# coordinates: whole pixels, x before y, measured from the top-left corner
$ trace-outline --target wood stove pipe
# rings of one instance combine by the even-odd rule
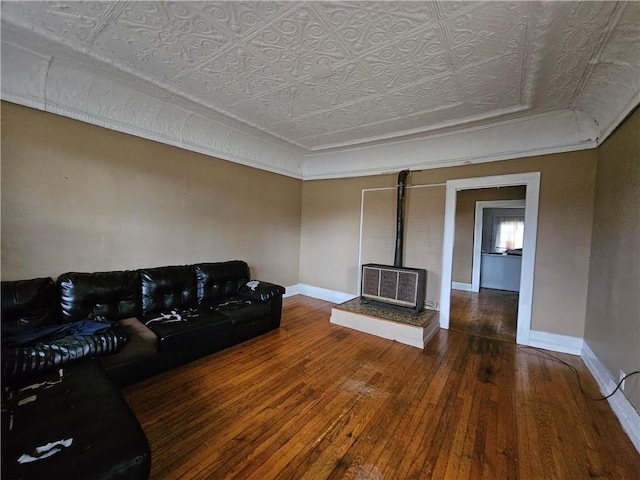
[[[405,188],[406,180],[409,174],[409,170],[403,170],[398,174],[397,195],[397,214],[395,255],[394,260],[394,267],[402,267],[403,262],[404,244],[404,214],[405,192]]]

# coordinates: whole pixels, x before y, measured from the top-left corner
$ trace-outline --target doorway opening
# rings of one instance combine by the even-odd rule
[[[452,290],[454,247],[456,240],[456,209],[458,192],[469,190],[499,187],[524,186],[525,190],[522,248],[518,301],[510,303],[517,303],[517,314],[515,340],[520,344],[528,345],[531,327],[531,318],[536,242],[540,176],[539,172],[452,180],[448,181],[446,187],[445,214],[440,312],[440,326],[446,329],[450,328],[452,304],[451,294]],[[469,286],[468,290],[470,294],[480,295],[480,283],[478,282],[478,292],[472,292],[473,281],[469,281]],[[509,250],[508,245],[504,244],[499,247]]]
[[[452,289],[451,294],[450,329],[467,333],[476,336],[511,342],[516,342],[518,297],[519,293],[514,291],[480,288],[479,292],[464,291]]]
[[[450,328],[478,336],[515,342],[517,325],[517,307],[519,298],[524,225],[526,188],[521,186],[464,190],[457,193],[456,224],[452,279]]]

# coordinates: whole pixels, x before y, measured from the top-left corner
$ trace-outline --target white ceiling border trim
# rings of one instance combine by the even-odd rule
[[[301,152],[284,144],[268,141],[230,126],[226,126],[197,114],[144,95],[124,85],[106,81],[98,76],[89,66],[69,65],[50,57],[39,55],[7,42],[2,42],[2,73],[1,98],[7,101],[57,114],[106,128],[267,171],[301,179]]]
[[[97,70],[88,65],[72,64],[47,55],[38,54],[8,42],[2,42],[2,99],[114,130],[229,161],[302,180],[340,178],[382,174],[407,168],[418,170],[488,162],[594,148],[605,138],[594,119],[582,111],[566,111],[501,122],[486,126],[472,127],[458,132],[437,134],[422,138],[344,148],[329,152],[304,154],[304,150],[276,140],[272,141],[204,116],[189,109],[149,97],[126,85],[101,78]]]
[[[372,146],[365,146],[325,153],[306,154],[302,167],[302,177],[306,180],[337,178],[373,175],[409,168],[415,170],[472,164],[596,148],[601,133],[596,122],[588,115],[578,111],[563,111],[474,128],[452,133],[423,138]]]

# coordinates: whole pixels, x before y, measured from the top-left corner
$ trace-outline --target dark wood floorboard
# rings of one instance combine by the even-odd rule
[[[517,322],[519,293],[515,292],[481,288],[478,293],[456,290],[451,290],[450,329],[482,337],[515,342]]]
[[[456,479],[635,479],[640,474],[640,457],[606,402],[588,401],[579,390],[574,373],[562,364],[534,350],[511,343],[442,329],[423,350],[329,324],[331,303],[300,296],[286,298],[281,329],[129,387],[123,393],[144,428],[152,449],[152,479]],[[579,371],[585,389],[598,396],[597,386],[580,357],[556,354]]]

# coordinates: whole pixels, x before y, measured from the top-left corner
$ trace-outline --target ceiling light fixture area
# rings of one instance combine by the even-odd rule
[[[331,66],[325,63],[317,63],[309,69],[309,73],[314,79],[318,80],[322,80],[328,78],[334,74],[334,71]]]

